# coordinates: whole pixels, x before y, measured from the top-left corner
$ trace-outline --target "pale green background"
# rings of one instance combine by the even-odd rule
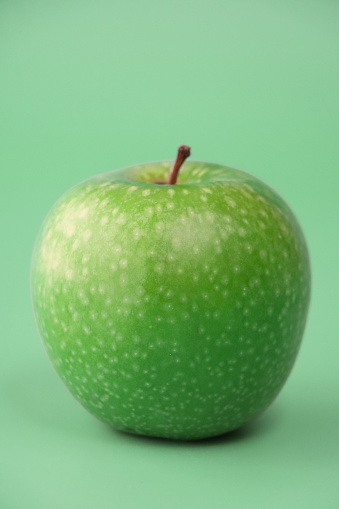
[[[99,509],[124,508],[339,509],[339,372],[338,282],[339,181],[339,3],[335,0],[217,0],[201,1],[110,0],[40,1],[0,0],[0,28],[1,299],[0,406],[0,509]],[[282,194],[298,215],[309,243],[313,270],[313,295],[308,324],[301,351],[290,379],[273,405],[260,419],[240,432],[204,443],[188,444],[138,438],[114,432],[92,417],[71,398],[51,367],[40,342],[32,315],[29,287],[30,258],[37,231],[48,210],[66,189],[94,174],[145,161],[173,158],[179,143],[191,144],[194,158],[219,162],[242,168],[268,182]]]

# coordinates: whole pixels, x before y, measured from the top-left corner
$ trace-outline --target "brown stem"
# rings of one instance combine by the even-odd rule
[[[190,147],[184,145],[180,145],[178,151],[177,159],[176,160],[173,168],[169,178],[169,182],[167,182],[171,185],[176,185],[179,172],[179,171],[183,163],[190,155]]]

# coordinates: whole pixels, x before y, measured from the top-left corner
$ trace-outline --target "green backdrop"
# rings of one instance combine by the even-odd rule
[[[339,2],[332,0],[174,0],[166,2],[151,0],[80,0],[42,1],[2,0],[0,6],[0,159],[1,176],[0,431],[0,509],[185,508],[338,509],[339,499],[338,317],[339,143]],[[48,210],[66,189],[95,174],[145,161],[174,158],[179,143],[191,145],[193,158],[229,164],[254,174],[278,190],[297,213],[309,244],[313,271],[313,293],[309,319],[301,351],[290,378],[276,401],[264,415],[242,430],[217,439],[191,444],[139,438],[115,432],[95,419],[74,401],[51,367],[39,339],[31,310],[29,283],[30,259],[36,234]]]

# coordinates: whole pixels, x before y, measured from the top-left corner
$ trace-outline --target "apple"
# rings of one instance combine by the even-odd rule
[[[77,185],[63,195],[50,211],[42,226],[34,248],[31,273],[32,300],[37,324],[46,351],[56,371],[75,398],[95,417],[117,429],[137,434],[188,440],[215,436],[235,429],[262,413],[276,397],[290,373],[300,346],[309,306],[311,282],[308,250],[300,225],[290,208],[274,190],[251,174],[223,165],[197,161],[186,161],[178,175],[180,167],[189,154],[189,147],[181,146],[169,181],[170,161],[143,164],[96,176]]]

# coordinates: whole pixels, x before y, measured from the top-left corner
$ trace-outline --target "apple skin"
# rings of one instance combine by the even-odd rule
[[[309,255],[303,233],[292,211],[279,195],[264,183],[248,173],[222,165],[196,161],[185,162],[176,185],[164,185],[153,183],[167,179],[173,162],[166,161],[136,166],[100,175],[81,183],[65,193],[52,209],[43,223],[34,248],[31,275],[32,300],[37,324],[42,340],[53,366],[73,396],[94,416],[117,429],[137,434],[188,440],[206,438],[234,430],[262,413],[279,393],[292,368],[300,346],[309,306],[311,282]]]

